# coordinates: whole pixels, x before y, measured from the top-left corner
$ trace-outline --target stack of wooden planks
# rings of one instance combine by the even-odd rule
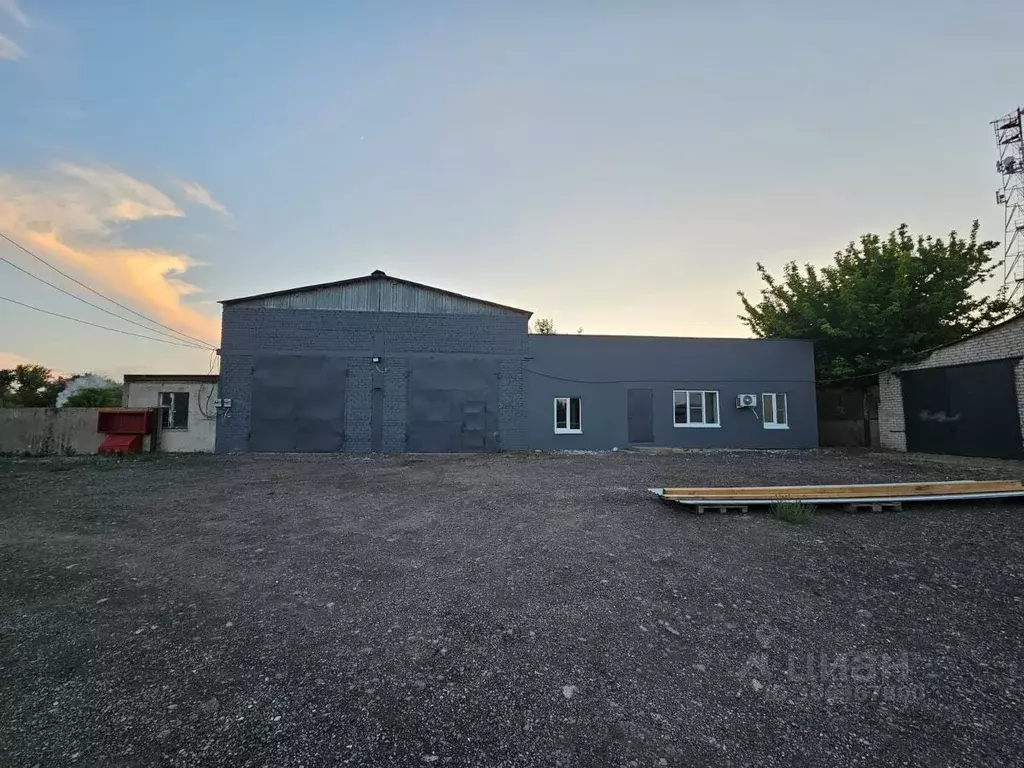
[[[651,492],[662,499],[691,506],[717,509],[743,507],[754,505],[770,505],[780,501],[797,500],[812,504],[887,504],[901,502],[944,501],[996,498],[1024,497],[1024,482],[1017,480],[963,481],[838,485],[688,488],[650,488]]]

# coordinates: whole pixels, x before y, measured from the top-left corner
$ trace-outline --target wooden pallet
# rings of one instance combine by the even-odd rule
[[[651,492],[663,499],[689,505],[710,507],[715,506],[770,505],[783,500],[798,500],[814,504],[882,504],[906,501],[953,501],[967,499],[1024,497],[1024,482],[1017,480],[1005,481],[965,481],[816,486],[797,486],[682,488],[651,488]]]
[[[692,511],[698,514],[704,514],[705,512],[722,513],[747,513],[748,507],[744,505],[688,505]]]
[[[664,488],[661,495],[666,499],[727,500],[772,498],[777,499],[806,499],[823,500],[829,498],[874,500],[879,497],[896,496],[900,497],[992,493],[1024,493],[1024,483],[1017,481],[964,481],[817,486],[797,486],[682,488]]]
[[[856,502],[843,505],[843,511],[856,513],[865,512],[896,512],[902,510],[902,502]]]

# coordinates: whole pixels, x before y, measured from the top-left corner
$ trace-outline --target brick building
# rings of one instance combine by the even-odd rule
[[[688,339],[611,336],[537,336],[527,333],[531,312],[391,277],[378,270],[369,276],[225,301],[223,307],[217,452],[274,451],[432,452],[543,448],[602,449],[639,444],[705,447],[811,447],[818,445],[812,345],[804,341],[737,339]]]
[[[1024,458],[1021,426],[1024,414],[1024,315],[1019,315],[968,338],[935,350],[925,360],[882,374],[879,380],[879,429],[881,446],[890,450],[913,451],[1002,458]]]

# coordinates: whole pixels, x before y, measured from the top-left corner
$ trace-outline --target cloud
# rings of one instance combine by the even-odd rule
[[[218,318],[199,311],[184,299],[202,291],[187,279],[188,271],[199,264],[186,254],[155,248],[125,247],[118,238],[125,225],[146,219],[183,217],[183,212],[160,190],[111,167],[58,163],[46,172],[35,174],[0,174],[0,229],[30,249],[72,271],[97,290],[118,294],[115,298],[187,334],[213,342],[220,336]]]
[[[24,58],[25,54],[23,50],[17,43],[0,34],[0,60],[7,60],[16,61]]]
[[[25,53],[20,45],[4,35],[0,34],[0,60],[18,61],[25,57]],[[0,0],[0,13],[4,13],[17,23],[25,27],[31,27],[30,20],[19,7],[18,0]]]
[[[0,350],[0,369],[12,369],[18,366],[18,365],[30,362],[22,356],[15,353]]]
[[[225,215],[231,215],[226,207],[214,198],[210,192],[197,182],[181,181],[180,186],[186,199],[193,203],[198,204]]]
[[[59,377],[63,376],[67,377],[69,374],[61,370],[53,368],[38,360],[32,360],[16,353],[0,350],[0,369],[13,369],[22,364],[38,364],[48,368],[52,374]]]
[[[18,225],[37,231],[53,230],[59,233],[87,233],[100,236],[110,236],[123,224],[152,218],[183,217],[184,213],[169,197],[156,188],[110,167],[56,163],[50,171],[34,175],[15,175],[0,173],[0,222],[7,220],[9,227]]]
[[[4,12],[16,22],[25,27],[30,27],[31,23],[29,19],[20,8],[18,0],[0,0],[0,12]]]

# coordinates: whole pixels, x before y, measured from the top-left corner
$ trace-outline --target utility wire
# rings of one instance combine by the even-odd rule
[[[213,420],[217,418],[216,408],[213,412],[210,412],[210,404],[212,396],[219,386],[219,382],[216,384],[211,384],[210,392],[205,399],[205,409],[203,401],[203,384],[200,384],[198,391],[197,406],[202,416],[208,420]],[[213,375],[213,371],[216,364],[216,359],[217,351],[212,349],[211,353],[209,370],[207,375]]]
[[[217,348],[208,342],[182,332],[149,317],[107,296],[68,274],[23,246],[1,231],[0,237],[30,256],[67,279],[96,295],[148,322],[172,332],[178,336],[201,344],[210,349]],[[132,323],[147,330],[165,335],[169,335],[162,331],[144,326],[139,323],[107,310],[83,299],[19,267],[12,262],[0,256],[2,260],[34,278],[43,282],[72,297],[114,316]]]
[[[188,343],[183,341],[179,342],[157,337],[149,336],[106,326],[43,309],[6,297],[0,295],[0,301],[4,301],[49,315],[105,330],[149,340],[173,345],[210,351],[208,347],[202,347],[198,345]]]
[[[80,297],[64,289],[59,286],[44,279],[21,267],[15,263],[0,255],[0,260],[21,272],[45,284],[66,295],[76,299],[89,306],[151,332],[160,334],[179,341],[184,341],[178,337],[157,329],[148,327],[130,318],[109,310],[104,307]]]

